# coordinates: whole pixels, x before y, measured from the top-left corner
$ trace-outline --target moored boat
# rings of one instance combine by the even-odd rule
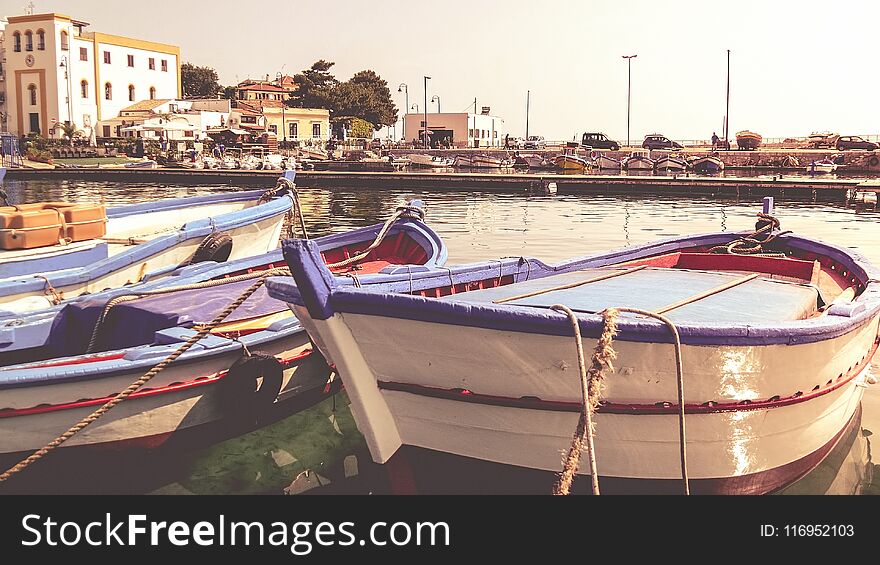
[[[601,152],[594,160],[594,166],[601,170],[620,171],[622,166],[622,162]]]
[[[655,170],[658,172],[674,173],[686,171],[688,166],[687,162],[684,159],[670,155],[659,158],[655,163]]]
[[[475,168],[486,168],[490,169],[512,167],[512,161],[506,158],[487,155],[473,155],[471,158],[471,162],[470,167]]]
[[[623,169],[628,171],[633,170],[643,170],[650,171],[654,169],[655,162],[646,155],[638,154],[634,153],[622,161],[622,165]]]
[[[600,402],[592,413],[596,428],[594,453],[602,492],[674,492],[748,494],[773,492],[803,476],[830,452],[855,416],[865,387],[874,380],[867,371],[878,344],[880,309],[880,272],[853,251],[805,237],[763,228],[764,232],[718,233],[668,239],[552,265],[525,258],[492,261],[451,268],[444,281],[430,273],[398,287],[360,289],[328,279],[317,252],[307,242],[285,241],[285,258],[294,270],[295,283],[269,280],[270,294],[289,303],[327,357],[338,369],[352,403],[352,410],[376,462],[387,463],[404,446],[495,464],[497,468],[557,473],[584,406],[571,318],[550,308],[560,303],[572,309],[588,353],[606,331],[609,318],[616,318],[614,369],[608,361]],[[608,309],[632,307],[667,316],[677,333],[653,318]],[[754,256],[737,253],[754,246],[746,237],[761,240]],[[775,220],[763,215],[764,225],[779,230]],[[585,462],[576,473],[591,473]]]
[[[736,137],[737,145],[740,150],[755,150],[760,147],[762,140],[762,135],[746,130],[744,130],[736,133]]]
[[[560,154],[554,158],[554,162],[557,169],[570,172],[582,172],[592,166],[589,160],[581,156],[570,154]]]
[[[0,457],[6,464],[22,458],[88,415],[192,337],[199,326],[212,319],[256,280],[284,264],[279,250],[194,273],[181,273],[172,284],[138,285],[73,301],[58,312],[42,346],[17,352],[18,362],[0,369]],[[198,430],[252,424],[292,413],[337,391],[339,382],[328,382],[329,370],[321,355],[314,353],[309,338],[285,304],[271,299],[262,287],[201,341],[134,394],[64,445],[62,451],[83,446],[118,449],[155,447]],[[447,249],[438,235],[420,220],[421,207],[411,205],[397,209],[396,220],[313,240],[334,275],[366,286],[388,280],[405,280],[412,272],[427,271],[444,264]],[[262,385],[254,381],[262,375]]]
[[[436,156],[421,154],[408,154],[411,167],[426,168],[446,168],[451,167],[453,163],[453,159]]]
[[[694,172],[701,174],[716,174],[722,172],[724,169],[724,164],[722,160],[717,157],[710,155],[699,157],[691,161],[691,167]]]
[[[806,167],[806,171],[810,174],[826,174],[835,172],[839,165],[829,158],[813,161]]]
[[[0,312],[23,312],[42,309],[67,298],[133,283],[185,264],[241,258],[262,253],[277,247],[284,219],[294,204],[291,196],[286,189],[277,192],[255,191],[232,192],[119,206],[104,210],[102,204],[36,203],[0,209],[0,231],[6,241],[0,254]]]

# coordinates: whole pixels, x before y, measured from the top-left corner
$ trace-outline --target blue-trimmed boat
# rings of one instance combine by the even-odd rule
[[[68,241],[32,248],[0,250],[0,313],[20,313],[41,310],[70,298],[159,277],[183,265],[207,261],[226,261],[262,254],[277,247],[285,217],[293,206],[292,196],[286,191],[267,195],[266,191],[253,190],[165,200],[113,207],[106,210],[105,235],[79,241]],[[18,236],[22,231],[10,228],[0,232],[13,232],[5,235]],[[68,228],[59,212],[60,229]],[[55,242],[59,225],[55,227]]]
[[[327,359],[337,367],[352,403],[352,410],[376,462],[402,462],[408,453],[445,455],[430,466],[450,478],[465,464],[495,465],[495,471],[539,477],[549,487],[552,472],[558,472],[583,407],[572,321],[550,306],[563,304],[574,310],[588,357],[603,329],[608,308],[631,307],[665,315],[677,329],[681,344],[682,386],[678,387],[674,341],[670,328],[653,318],[620,312],[612,345],[617,354],[592,420],[596,424],[595,453],[602,492],[682,492],[686,483],[692,493],[768,493],[787,485],[810,471],[831,451],[857,413],[865,386],[876,381],[868,368],[878,345],[880,310],[880,271],[851,250],[793,234],[763,231],[759,255],[743,255],[749,234],[717,233],[669,239],[551,265],[525,258],[480,262],[359,289],[328,274],[313,243],[287,240],[283,251],[296,279],[269,279],[269,294],[288,302]],[[585,463],[577,473],[591,473]]]
[[[117,394],[176,349],[196,331],[192,328],[208,321],[250,285],[261,271],[285,266],[280,249],[259,256],[217,264],[191,265],[166,274],[165,278],[72,300],[63,306],[0,328],[0,365],[0,460],[9,463],[40,447]],[[321,355],[313,353],[309,337],[283,302],[275,301],[261,288],[210,334],[133,395],[63,445],[62,452],[77,446],[112,448],[152,448],[205,430],[250,427],[288,415],[337,391],[339,382],[327,380],[331,372]],[[364,286],[388,278],[396,280],[439,268],[447,259],[447,250],[441,238],[421,220],[419,202],[400,209],[397,220],[313,240],[319,253],[333,268],[333,275]],[[381,242],[358,259],[387,227]],[[142,295],[136,300],[119,299],[127,295]],[[110,300],[119,303],[105,311]],[[229,284],[211,285],[229,279]]]

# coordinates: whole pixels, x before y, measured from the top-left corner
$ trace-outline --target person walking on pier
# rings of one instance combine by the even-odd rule
[[[717,132],[713,132],[711,140],[713,149],[717,147],[718,143],[720,140],[716,133]]]

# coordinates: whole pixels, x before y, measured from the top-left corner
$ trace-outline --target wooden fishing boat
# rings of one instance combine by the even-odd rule
[[[105,403],[190,338],[200,324],[209,321],[269,269],[285,266],[280,250],[221,265],[193,274],[193,268],[158,282],[85,297],[58,310],[41,346],[0,355],[0,362],[18,358],[19,363],[0,367],[0,460],[9,463],[26,456]],[[338,382],[328,382],[329,369],[320,354],[314,354],[309,338],[285,304],[269,298],[263,286],[208,335],[137,392],[65,444],[61,451],[84,446],[115,449],[156,447],[175,437],[209,427],[224,427],[275,419],[322,399],[338,388]],[[435,269],[446,260],[447,251],[440,237],[420,220],[421,205],[414,203],[400,209],[397,220],[312,240],[334,275],[366,286],[389,279],[401,280],[416,272]],[[346,265],[337,264],[357,256],[368,249],[366,257]],[[375,248],[369,249],[383,230],[386,234]],[[34,325],[26,318],[19,327]],[[262,374],[262,386],[253,380]]]
[[[760,147],[762,140],[762,135],[746,130],[735,133],[736,137],[737,145],[740,150],[755,150]]]
[[[292,209],[293,199],[286,189],[269,195],[262,189],[156,201],[109,208],[95,204],[40,203],[0,208],[0,238],[8,243],[25,242],[21,247],[7,245],[0,253],[0,312],[24,312],[43,309],[64,299],[133,283],[185,264],[241,258],[264,253],[277,247],[285,216]]]
[[[701,174],[716,174],[722,172],[724,169],[724,164],[722,160],[717,157],[710,155],[694,159],[691,163],[691,167],[694,172]]]
[[[658,159],[655,163],[655,169],[658,172],[673,173],[683,172],[687,170],[688,164],[684,159],[677,157],[668,155]]]
[[[594,166],[601,170],[620,171],[622,166],[622,162],[601,152],[594,160]]]
[[[403,447],[443,455],[449,467],[433,465],[449,477],[459,460],[494,464],[493,477],[508,471],[534,471],[548,487],[574,432],[584,405],[571,318],[550,307],[559,303],[573,309],[588,359],[611,316],[616,319],[613,370],[608,356],[600,402],[592,413],[597,471],[602,492],[694,493],[768,493],[787,485],[814,468],[836,444],[858,409],[865,386],[876,381],[867,371],[877,347],[880,310],[880,271],[851,250],[781,231],[771,218],[773,232],[719,233],[674,238],[551,265],[530,258],[504,259],[452,268],[442,277],[429,273],[399,285],[359,289],[329,278],[316,248],[307,242],[286,241],[283,249],[296,281],[269,280],[271,296],[287,301],[344,381],[355,418],[376,463],[406,462],[393,456]],[[633,307],[666,316],[677,332],[651,317],[607,309]],[[755,256],[736,253],[754,245],[743,238],[762,240]],[[576,473],[591,474],[585,462]]]
[[[410,166],[420,168],[446,168],[451,167],[453,163],[453,159],[436,156],[420,154],[409,154]]]
[[[459,154],[454,157],[452,166],[456,168],[470,168],[473,166],[472,159],[471,155],[463,155]]]
[[[628,171],[633,170],[643,170],[650,171],[654,169],[655,161],[644,155],[638,154],[634,154],[622,160],[622,165],[623,169]]]
[[[554,157],[554,162],[557,169],[570,172],[582,172],[592,166],[589,160],[581,156],[570,154],[562,154]]]
[[[484,155],[473,155],[471,158],[471,162],[470,166],[473,168],[482,168],[493,169],[511,167],[512,165],[512,161],[506,158]]]

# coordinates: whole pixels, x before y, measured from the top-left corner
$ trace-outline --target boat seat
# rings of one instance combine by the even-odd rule
[[[562,290],[551,290],[529,297],[506,302],[507,305],[547,308],[555,304],[562,304],[578,312],[597,313],[610,307],[628,307],[656,311],[743,278],[741,273],[733,273],[648,267],[619,276]],[[820,305],[819,291],[811,284],[756,277],[743,283],[672,309],[665,315],[675,322],[700,323],[755,324],[804,319],[814,314]],[[469,302],[485,303],[583,281],[621,268],[611,269],[605,268],[579,271],[499,287],[456,294],[443,298]]]

